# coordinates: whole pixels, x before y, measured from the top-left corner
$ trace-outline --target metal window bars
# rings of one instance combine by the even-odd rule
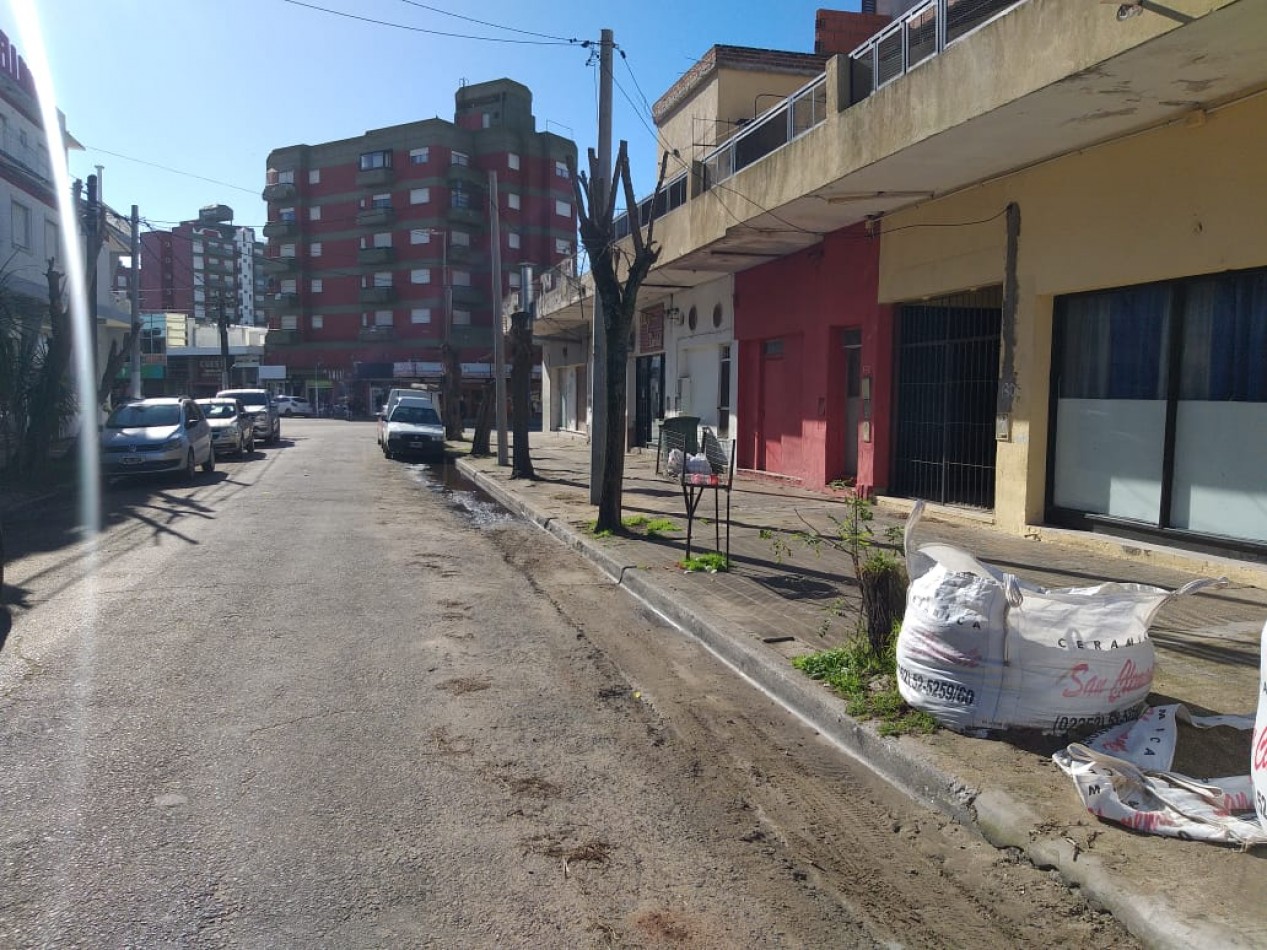
[[[697,439],[696,433],[662,427],[659,434],[655,472],[662,477],[678,483],[682,492],[687,520],[685,559],[690,560],[693,540],[693,524],[700,501],[709,490],[714,493],[715,550],[724,555],[727,565],[730,561],[731,488],[733,483],[735,452],[735,440],[717,438],[709,427],[702,428],[702,439]],[[724,520],[721,513],[720,497],[723,492],[726,500]],[[723,523],[725,527],[725,543],[723,549],[721,532]]]

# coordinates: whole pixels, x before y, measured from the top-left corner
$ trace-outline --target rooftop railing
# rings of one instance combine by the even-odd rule
[[[659,217],[668,212],[686,203],[688,199],[688,173],[683,171],[666,182],[661,194],[659,202],[655,204],[655,217]],[[613,223],[616,241],[630,235],[630,220],[627,212],[623,212],[614,218]],[[639,201],[639,221],[645,224],[653,209],[654,195]]]
[[[918,65],[934,56],[1024,0],[927,0],[904,14],[852,52],[849,57],[851,98],[850,105],[856,104]]]
[[[751,121],[739,132],[704,157],[702,161],[705,171],[704,188],[710,188],[763,158],[799,137],[825,120],[827,111],[826,72],[812,80],[793,94]]]

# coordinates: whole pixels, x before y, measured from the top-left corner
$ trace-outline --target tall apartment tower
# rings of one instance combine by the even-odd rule
[[[263,278],[258,272],[259,257],[253,228],[233,226],[233,210],[225,205],[211,205],[201,209],[197,219],[183,222],[170,230],[145,232],[141,237],[141,310],[154,312],[185,313],[199,320],[218,321],[222,315],[232,324],[261,325],[264,319],[261,307],[265,288],[257,285]]]
[[[492,248],[499,242],[503,294],[518,287],[520,263],[549,266],[574,254],[576,218],[567,164],[577,153],[573,141],[536,129],[530,89],[507,78],[458,88],[453,123],[437,118],[369,131],[358,137],[321,144],[282,147],[269,154],[266,189],[270,310],[265,372],[289,393],[316,393],[323,403],[341,396],[366,408],[374,407],[385,389],[414,382],[439,382],[443,375],[442,345],[447,341],[459,356],[465,386],[479,385],[492,374],[493,327],[500,321],[500,301],[493,298]],[[489,172],[496,171],[500,234],[492,233]]]

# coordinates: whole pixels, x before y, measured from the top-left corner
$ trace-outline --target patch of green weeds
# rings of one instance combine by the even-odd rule
[[[814,679],[824,682],[845,699],[847,713],[856,718],[878,720],[880,735],[928,734],[937,730],[938,724],[932,715],[910,708],[903,701],[896,685],[896,629],[887,649],[881,655],[875,652],[866,636],[859,634],[841,647],[793,658],[793,666]]]
[[[597,530],[597,521],[596,519],[588,523],[588,530],[595,538],[602,539],[607,539],[613,537],[613,532],[610,530],[605,530],[601,531]]]
[[[677,563],[685,572],[702,572],[715,573],[728,571],[730,566],[726,557],[720,553],[711,552],[699,555],[694,555]]]
[[[643,514],[622,517],[622,525],[627,529],[634,530],[641,529],[646,536],[650,538],[660,537],[666,533],[679,531],[681,529],[670,519],[661,517],[653,518]]]

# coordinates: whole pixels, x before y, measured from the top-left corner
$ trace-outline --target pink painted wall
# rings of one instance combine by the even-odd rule
[[[893,308],[876,304],[879,240],[867,237],[862,225],[832,233],[816,246],[735,275],[735,321],[738,346],[738,465],[798,478],[808,487],[820,488],[845,473],[845,438],[858,439],[857,485],[867,493],[887,488],[890,454],[889,436],[893,356]],[[861,330],[861,376],[871,378],[871,442],[862,442],[858,432],[846,432],[846,390],[843,330]],[[764,345],[771,340],[783,340],[782,358],[763,358]]]

